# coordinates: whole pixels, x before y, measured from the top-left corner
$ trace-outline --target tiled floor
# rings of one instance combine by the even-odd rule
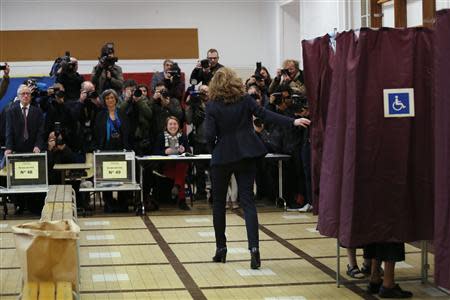
[[[250,270],[244,221],[240,213],[230,212],[227,216],[228,255],[226,264],[211,262],[215,247],[211,213],[207,205],[199,205],[189,212],[179,212],[172,209],[164,209],[157,213],[152,213],[145,217],[123,216],[98,216],[78,219],[82,230],[80,239],[81,289],[82,299],[256,299],[276,300],[335,299],[377,299],[364,293],[365,281],[353,281],[341,271],[345,284],[337,289],[335,281],[336,259],[336,240],[321,236],[315,229],[317,217],[310,214],[300,214],[296,212],[285,212],[275,208],[259,207],[259,212],[262,265],[260,270]],[[21,272],[10,227],[26,221],[8,220],[0,222],[0,300],[16,299],[21,289]],[[398,265],[396,273],[403,288],[414,291],[415,299],[450,299],[449,295],[444,294],[430,285],[422,285],[417,279],[420,274],[420,249],[407,245],[406,261]],[[341,269],[345,267],[347,258],[341,257]],[[431,272],[433,272],[433,258],[430,253]],[[345,255],[345,249],[341,248],[341,255]]]

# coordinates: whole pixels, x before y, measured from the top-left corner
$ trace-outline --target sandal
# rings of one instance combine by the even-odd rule
[[[358,279],[363,279],[365,276],[360,270],[357,265],[356,265],[352,267],[351,268],[348,264],[347,267],[347,275],[353,278]]]

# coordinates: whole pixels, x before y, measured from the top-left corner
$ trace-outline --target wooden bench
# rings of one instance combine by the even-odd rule
[[[72,287],[70,282],[34,282],[27,282],[24,287],[22,296],[22,300],[72,300],[73,298]]]
[[[72,220],[78,224],[75,192],[70,185],[51,185],[49,187],[45,202],[41,215],[40,222],[49,221]],[[22,299],[39,300],[49,300],[53,299],[62,300],[66,300],[79,299],[79,295],[72,290],[72,282],[28,282],[24,284],[22,295]],[[79,254],[79,240],[76,244],[77,249],[78,263],[78,275],[80,277]],[[77,284],[79,291],[79,284],[80,280],[78,276]]]
[[[45,200],[45,204],[42,210],[41,217],[40,221],[54,221],[68,219],[73,219],[77,224],[77,213],[75,192],[70,185],[51,185],[48,192]]]

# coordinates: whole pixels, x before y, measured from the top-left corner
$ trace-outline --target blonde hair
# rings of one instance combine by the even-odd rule
[[[214,101],[222,101],[225,103],[234,103],[240,101],[242,96],[245,94],[245,88],[241,78],[239,78],[235,72],[231,68],[223,67],[218,69],[209,84],[209,98]]]

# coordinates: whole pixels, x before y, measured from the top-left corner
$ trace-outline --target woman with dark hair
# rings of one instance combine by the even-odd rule
[[[101,111],[97,114],[95,125],[95,150],[114,150],[121,151],[124,149],[131,149],[129,142],[129,138],[128,119],[125,113],[120,112],[117,106],[119,99],[119,97],[115,90],[109,89],[103,92],[101,96],[105,109]],[[116,212],[114,211],[124,212],[128,211],[128,207],[126,199],[126,193],[120,192],[118,194],[118,205],[113,204],[112,192],[104,192],[105,206],[104,208],[105,212]]]
[[[187,136],[181,132],[179,119],[173,116],[169,116],[166,120],[166,128],[164,132],[160,134],[155,144],[154,153],[160,155],[179,155],[190,151]],[[164,175],[173,180],[174,184],[172,190],[172,197],[177,200],[179,208],[183,210],[190,210],[189,206],[187,206],[185,196],[185,180],[189,166],[187,162],[166,162],[163,167],[163,171]]]
[[[206,138],[212,154],[211,164],[213,203],[213,220],[216,242],[216,251],[213,261],[225,263],[227,254],[225,229],[226,225],[225,214],[225,209],[227,189],[231,174],[235,175],[237,181],[239,198],[243,208],[247,232],[248,244],[251,255],[251,268],[256,269],[260,267],[260,262],[258,228],[258,219],[253,194],[253,185],[255,178],[257,161],[263,158],[267,152],[266,148],[261,140],[256,134],[253,127],[253,115],[267,122],[273,122],[285,126],[301,126],[306,127],[310,124],[309,120],[304,118],[296,119],[285,117],[269,111],[258,105],[253,97],[245,94],[244,84],[231,69],[224,67],[216,72],[209,85],[210,100],[206,108]]]

